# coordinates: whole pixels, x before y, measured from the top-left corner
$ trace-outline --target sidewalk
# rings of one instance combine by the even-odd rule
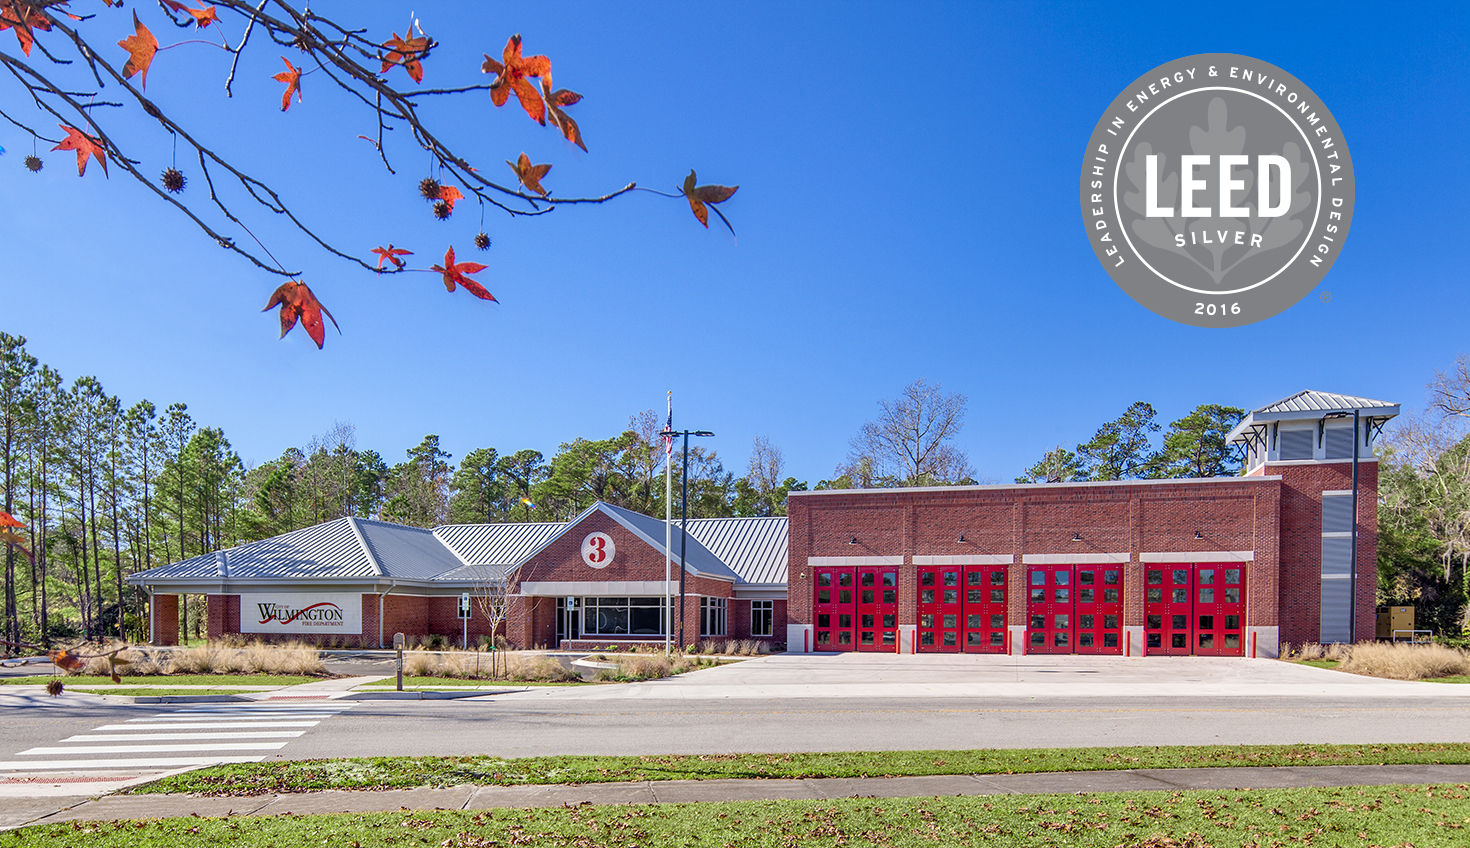
[[[1148,791],[1219,790],[1470,782],[1470,765],[1388,765],[1303,767],[1131,770],[1000,775],[969,775],[874,778],[682,780],[570,785],[429,788],[376,791],[338,790],[279,795],[216,798],[185,795],[10,797],[0,807],[0,831],[31,824],[188,816],[265,815],[299,815],[414,810],[470,810],[500,808],[551,807],[581,804],[644,804],[795,799],[817,800],[859,797],[875,798]]]

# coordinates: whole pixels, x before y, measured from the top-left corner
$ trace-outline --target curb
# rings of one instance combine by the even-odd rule
[[[358,701],[381,700],[452,700],[525,691],[521,689],[504,690],[434,691],[415,691],[349,692],[337,699]]]

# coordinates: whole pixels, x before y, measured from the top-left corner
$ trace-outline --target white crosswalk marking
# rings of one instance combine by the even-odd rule
[[[278,751],[309,731],[300,728],[311,728],[356,706],[351,703],[282,704],[274,703],[248,704],[233,703],[201,705],[96,727],[90,732],[65,738],[50,746],[37,747],[19,752],[14,761],[0,762],[0,771],[41,771],[149,768],[169,768],[216,763],[258,762],[269,751]],[[191,756],[166,756],[187,753]]]

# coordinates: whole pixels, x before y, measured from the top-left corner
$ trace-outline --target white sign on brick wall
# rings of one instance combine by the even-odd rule
[[[361,595],[333,593],[241,593],[240,632],[245,633],[310,634],[360,634],[362,627]]]

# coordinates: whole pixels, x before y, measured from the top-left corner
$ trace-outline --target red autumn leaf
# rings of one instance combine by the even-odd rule
[[[23,528],[25,525],[8,512],[0,511],[0,527],[13,528]]]
[[[273,307],[280,305],[281,337],[285,336],[295,325],[299,317],[304,328],[320,350],[324,345],[324,324],[321,320],[324,313],[341,332],[334,318],[304,283],[292,280],[282,284],[272,295],[267,305],[262,311],[267,311]]]
[[[34,30],[51,31],[51,23],[37,8],[26,6],[26,15],[22,16],[11,0],[0,0],[0,31],[14,27],[17,38],[25,55],[29,57],[34,40]]]
[[[553,91],[550,73],[541,78],[542,92],[547,105],[549,119],[563,134],[566,139],[587,151],[577,123],[563,111],[562,107],[573,105],[583,99],[580,94],[564,89]]]
[[[163,0],[164,5],[176,12],[187,13],[195,19],[196,30],[208,27],[211,22],[218,23],[217,11],[215,6],[210,6],[205,9],[198,10],[190,8],[176,0]],[[113,0],[103,0],[110,5]]]
[[[0,529],[0,542],[7,546],[15,547],[34,563],[34,558],[31,552],[25,545],[27,538],[11,529]]]
[[[302,96],[300,88],[300,79],[302,71],[292,65],[286,57],[281,57],[289,70],[272,76],[276,81],[287,83],[287,88],[283,95],[282,102],[282,112],[289,109],[291,93],[295,93],[297,97],[297,102],[301,102]]]
[[[453,212],[455,202],[464,198],[464,195],[455,187],[447,185],[440,186],[438,199],[446,203],[451,213]]]
[[[71,127],[58,125],[67,132],[68,137],[51,150],[72,150],[77,152],[78,170],[79,176],[84,176],[86,167],[90,156],[95,155],[102,166],[106,175],[107,171],[106,154],[99,141]]]
[[[707,204],[715,204],[725,201],[738,190],[738,186],[729,187],[717,185],[696,186],[696,172],[692,170],[685,180],[682,191],[688,200],[695,217],[707,228]],[[716,213],[733,233],[733,229],[720,211],[715,209]]]
[[[394,65],[401,65],[415,83],[421,83],[423,78],[423,70],[420,58],[428,51],[429,39],[420,31],[420,37],[407,39],[401,38],[394,31],[393,38],[381,45],[391,50],[383,59],[380,72],[386,72]]]
[[[133,14],[135,29],[135,34],[120,41],[118,45],[129,52],[130,57],[123,69],[123,77],[130,78],[141,71],[142,88],[146,90],[146,79],[149,68],[158,48],[158,42],[151,32],[141,24],[135,10]]]
[[[379,255],[377,266],[380,271],[385,260],[391,262],[395,267],[400,269],[404,267],[405,263],[399,256],[408,255],[412,255],[412,251],[396,248],[390,243],[386,248],[380,247],[374,248],[371,252]]]
[[[454,251],[451,245],[444,258],[444,266],[432,265],[431,270],[441,272],[447,291],[454,292],[456,282],[479,298],[497,302],[496,298],[480,284],[466,276],[484,270],[487,266],[479,263],[469,262],[456,264]]]
[[[490,90],[492,101],[498,108],[507,102],[510,91],[514,90],[523,108],[531,118],[544,126],[546,122],[545,105],[540,96],[527,79],[550,74],[551,66],[549,59],[543,55],[522,57],[521,35],[515,33],[508,41],[503,51],[503,63],[483,54],[482,72],[497,74]]]
[[[540,180],[545,177],[552,167],[550,164],[532,165],[527,154],[523,152],[516,163],[506,162],[516,174],[519,180],[527,189],[535,192],[545,197],[548,193],[540,184]]]
[[[52,664],[68,672],[79,672],[85,665],[85,660],[76,654],[63,649],[53,649],[48,653],[48,657]]]

